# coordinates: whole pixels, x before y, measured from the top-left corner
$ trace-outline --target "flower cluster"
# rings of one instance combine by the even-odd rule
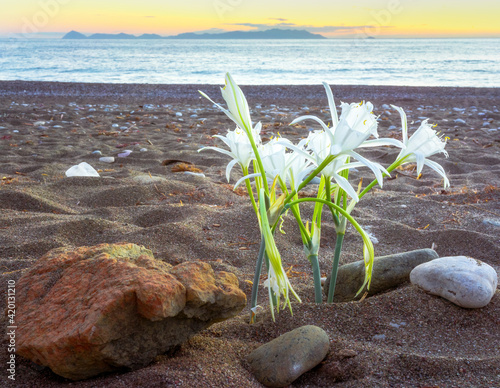
[[[257,217],[262,237],[252,294],[252,321],[257,307],[257,292],[262,262],[266,263],[268,278],[264,284],[269,289],[271,309],[274,318],[274,308],[280,306],[280,297],[283,296],[283,306],[290,305],[290,292],[298,299],[283,269],[281,259],[274,240],[274,233],[281,215],[289,209],[297,221],[304,245],[304,250],[313,268],[316,302],[322,302],[321,283],[318,256],[321,231],[321,215],[324,206],[328,207],[332,215],[337,234],[336,247],[328,298],[328,302],[332,302],[338,264],[347,222],[351,223],[363,238],[365,263],[365,286],[369,286],[374,255],[373,246],[367,234],[350,214],[357,202],[377,183],[382,188],[384,177],[390,176],[391,171],[405,163],[416,162],[419,175],[425,165],[437,172],[443,178],[445,187],[450,185],[442,166],[427,158],[439,152],[446,154],[445,143],[425,120],[409,139],[405,112],[401,107],[393,106],[401,115],[403,142],[393,139],[379,139],[377,131],[377,118],[373,112],[373,105],[369,102],[342,104],[340,118],[337,113],[333,94],[328,84],[324,83],[331,115],[331,123],[325,123],[316,116],[309,115],[296,118],[291,125],[310,119],[319,125],[319,129],[310,132],[307,137],[296,144],[285,138],[276,137],[264,144],[261,138],[261,122],[253,125],[248,104],[244,94],[228,73],[225,87],[221,89],[227,109],[211,100],[206,94],[199,92],[222,110],[237,126],[225,136],[215,135],[229,148],[205,147],[199,150],[214,150],[232,157],[226,169],[226,176],[229,182],[232,168],[238,163],[244,175],[234,186],[245,183]],[[395,161],[387,168],[362,156],[357,149],[365,147],[388,146],[397,146],[401,150]],[[374,180],[361,192],[361,186],[356,190],[349,181],[349,171],[353,168],[367,168],[374,174]],[[315,202],[314,214],[310,224],[303,222],[299,208],[301,202]],[[316,198],[298,198],[298,192],[313,180],[319,184]],[[278,186],[281,192],[278,196]]]

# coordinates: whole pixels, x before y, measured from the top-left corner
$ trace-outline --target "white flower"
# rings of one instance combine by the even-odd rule
[[[221,89],[222,95],[227,104],[228,109],[223,108],[223,107],[215,102],[203,92],[198,92],[218,107],[245,132],[250,133],[253,128],[247,101],[243,93],[239,87],[234,81],[230,74],[226,72],[225,81],[225,87]]]
[[[342,111],[340,119],[338,119],[332,92],[328,84],[323,83],[326,90],[332,117],[332,127],[328,127],[323,121],[314,116],[302,116],[293,121],[291,125],[306,119],[311,119],[318,122],[324,130],[311,132],[304,144],[310,153],[305,152],[298,147],[292,146],[288,147],[300,152],[317,166],[328,158],[334,157],[333,161],[322,171],[323,175],[333,179],[353,198],[357,201],[358,197],[351,185],[337,173],[344,169],[365,166],[371,168],[381,188],[383,184],[383,174],[391,175],[380,164],[371,162],[353,150],[359,147],[370,147],[384,145],[394,145],[404,148],[404,144],[394,139],[382,139],[366,140],[371,136],[378,137],[376,116],[372,112],[374,106],[370,103],[350,104],[342,103]],[[358,161],[357,163],[346,163],[348,157],[352,157]]]
[[[286,145],[291,143],[288,139],[282,138],[275,138],[258,148],[262,159],[262,163],[268,177],[273,181],[277,175],[292,189],[296,189],[304,179],[313,169],[311,165],[311,161],[302,154],[296,151],[290,152],[286,152]]]
[[[403,142],[407,148],[401,150],[396,161],[402,161],[402,164],[412,162],[417,162],[417,174],[420,174],[425,164],[438,173],[443,179],[445,188],[451,185],[442,166],[436,162],[426,159],[434,154],[442,152],[448,158],[448,154],[445,149],[446,141],[442,141],[435,130],[428,124],[428,120],[424,120],[412,136],[408,140],[408,130],[406,114],[402,108],[393,105],[391,106],[400,113],[402,125]]]
[[[234,131],[228,131],[227,136],[215,135],[213,136],[220,139],[228,146],[230,151],[216,147],[204,147],[197,151],[209,149],[225,154],[233,158],[226,167],[226,177],[229,182],[230,178],[230,173],[235,164],[239,163],[242,168],[246,169],[255,157],[249,138],[246,132],[237,127]],[[251,133],[256,144],[260,144],[261,141],[260,136],[261,124],[260,122],[253,128]]]

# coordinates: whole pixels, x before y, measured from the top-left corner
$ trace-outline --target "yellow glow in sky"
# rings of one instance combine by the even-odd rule
[[[500,37],[500,0],[482,0],[473,2],[469,0],[359,0],[353,2],[326,0],[311,0],[307,2],[300,0],[174,0],[21,0],[2,0],[2,12],[0,16],[0,35],[26,33],[44,35],[59,34],[74,30],[87,34],[96,32],[111,33],[123,32],[132,34],[155,33],[166,36],[186,32],[210,30],[223,31],[268,29],[273,27],[303,29],[329,37],[355,37],[359,36],[390,37]]]

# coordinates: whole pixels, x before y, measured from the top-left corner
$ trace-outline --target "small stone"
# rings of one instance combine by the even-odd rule
[[[184,115],[180,112],[176,112],[175,116],[176,114],[176,117],[181,117]]]
[[[473,258],[462,256],[456,256],[452,257],[444,257],[419,265],[411,272],[410,277],[412,283],[431,294],[440,296],[459,306],[466,308],[481,308],[487,305],[495,293],[498,282],[496,271],[489,265]]]
[[[488,219],[484,219],[483,222],[484,224],[489,225],[487,224],[492,225],[498,227],[500,227],[500,219],[496,219],[486,218]]]
[[[142,148],[141,147],[140,152],[146,152],[149,150],[146,148]]]
[[[131,150],[124,150],[123,152],[118,154],[117,156],[121,158],[124,158],[129,156],[133,151]]]
[[[458,124],[466,124],[466,122],[462,119],[455,119],[454,122]]]
[[[98,161],[105,163],[113,163],[115,162],[115,158],[113,157],[102,157],[98,159],[100,160]]]
[[[437,258],[438,254],[433,249],[423,249],[375,258],[372,275],[372,280],[367,296],[371,296],[397,286],[410,280],[410,272],[417,266],[421,264]],[[362,260],[356,262],[344,265],[338,268],[337,281],[335,289],[334,302],[344,302],[353,300],[363,284],[365,276],[365,270],[364,261]],[[325,294],[328,295],[330,276],[328,276],[324,288]],[[364,293],[360,293],[357,298],[361,298]]]
[[[112,127],[115,128],[119,128],[119,124],[112,124]]]
[[[143,185],[158,183],[166,183],[167,181],[165,178],[157,176],[147,175],[140,175],[133,177],[134,182]]]
[[[96,150],[91,153],[97,155],[102,155],[102,152],[100,150]]]
[[[83,162],[79,164],[71,167],[71,168],[66,171],[65,175],[68,177],[76,177],[74,176],[83,177],[97,177],[101,176],[98,173],[92,166],[85,162]]]
[[[252,372],[259,382],[269,387],[284,387],[290,384],[304,373],[315,367],[324,359],[328,352],[329,348],[329,338],[325,331],[317,326],[307,325],[293,330],[281,336],[258,348],[249,355],[248,360]]]

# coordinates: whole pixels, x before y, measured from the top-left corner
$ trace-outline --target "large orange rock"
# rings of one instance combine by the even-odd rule
[[[49,252],[39,260],[21,278],[16,286],[17,310],[16,321],[20,323],[17,330],[17,353],[39,364],[50,367],[55,373],[70,379],[82,379],[123,367],[137,368],[148,364],[158,355],[187,340],[190,336],[214,323],[234,316],[241,311],[246,304],[246,296],[239,288],[236,275],[225,272],[214,273],[210,265],[202,262],[187,262],[174,267],[154,258],[151,251],[133,244],[104,244],[92,247],[81,247],[77,249],[59,248]]]

